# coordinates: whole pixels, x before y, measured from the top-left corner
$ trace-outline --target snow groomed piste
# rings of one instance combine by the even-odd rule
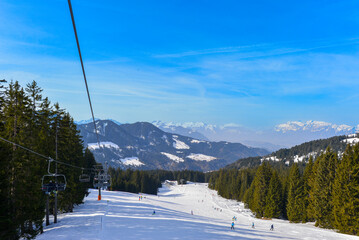
[[[194,239],[280,239],[284,240],[291,239],[331,239],[335,240],[344,239],[359,239],[359,237],[337,233],[332,230],[317,228],[310,224],[296,224],[281,220],[263,220],[254,218],[249,210],[245,209],[242,203],[222,198],[214,191],[207,188],[207,184],[192,183],[185,185],[178,185],[173,182],[169,184],[164,184],[160,191],[158,196],[142,194],[142,195],[123,192],[107,191],[102,192],[102,201],[97,200],[97,190],[92,190],[89,196],[85,199],[85,203],[75,208],[73,213],[61,214],[58,218],[58,224],[47,226],[44,233],[35,238],[39,240],[46,239],[102,239]],[[234,230],[231,230],[231,224],[234,219]],[[269,230],[273,223],[274,231]],[[254,228],[251,227],[254,222]]]

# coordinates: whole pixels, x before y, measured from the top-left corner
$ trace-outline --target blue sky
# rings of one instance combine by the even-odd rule
[[[148,121],[156,120],[182,122],[189,121],[201,121],[214,124],[234,123],[256,129],[269,128],[277,124],[292,120],[318,120],[341,124],[358,125],[359,83],[359,1],[199,1],[106,1],[72,0],[73,8],[95,113],[97,118],[111,118],[123,122]],[[17,80],[24,84],[35,79],[53,102],[58,101],[76,120],[89,119],[90,113],[68,8],[67,0],[38,1],[16,1],[0,0],[0,78]]]

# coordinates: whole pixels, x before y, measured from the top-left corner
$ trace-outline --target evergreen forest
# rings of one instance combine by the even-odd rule
[[[27,148],[37,153],[68,164],[90,168],[96,163],[91,151],[83,149],[82,140],[70,114],[60,107],[58,103],[52,104],[47,97],[42,96],[42,90],[34,81],[22,87],[17,81],[6,82],[2,79],[0,89],[0,135],[1,139],[0,145],[0,239],[31,239],[43,231],[43,223],[45,215],[45,207],[46,195],[42,190],[42,176],[48,173],[48,159],[23,149],[19,145]],[[75,168],[62,164],[52,164],[49,169],[53,173],[56,167],[58,173],[64,174],[67,180],[67,186],[65,191],[58,192],[58,212],[70,212],[76,204],[81,204],[88,191],[89,183],[79,183],[79,177],[82,172],[80,168]],[[50,196],[50,213],[53,213],[54,199],[54,192]],[[6,142],[3,139],[16,143],[17,145]]]
[[[187,170],[181,171],[152,170],[147,171],[143,171],[128,169],[126,170],[110,168],[109,171],[111,178],[111,183],[110,190],[131,192],[134,193],[138,193],[157,194],[158,189],[163,181],[168,180],[176,181],[180,184],[184,184],[188,181],[195,182],[206,182],[206,176],[203,172]]]
[[[338,157],[338,153],[329,147],[314,160],[311,157],[306,165],[295,163],[288,167],[282,164],[265,161],[258,167],[237,169],[222,169],[210,174],[209,187],[216,190],[223,197],[244,202],[249,209],[259,218],[282,218],[296,223],[315,222],[315,226],[331,229],[335,229],[342,233],[359,235],[359,143],[353,146],[348,144],[343,154]]]

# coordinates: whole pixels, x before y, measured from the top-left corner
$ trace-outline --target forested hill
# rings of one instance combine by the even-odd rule
[[[359,235],[359,207],[358,203],[359,187],[359,144],[345,146],[347,147],[341,155],[329,148],[317,156],[315,162],[311,157],[305,167],[301,166],[297,163],[292,164],[290,168],[282,165],[273,165],[264,160],[260,167],[236,169],[222,169],[216,172],[212,172],[209,181],[209,187],[217,190],[220,195],[226,198],[234,199],[244,202],[258,218],[281,218],[287,219],[292,222],[315,222],[315,226],[326,228],[334,228],[344,233]],[[352,143],[358,140],[358,138],[351,138]]]
[[[285,165],[289,165],[295,162],[301,163],[305,164],[311,156],[315,158],[321,153],[328,147],[329,147],[340,155],[343,153],[348,143],[350,143],[358,141],[357,134],[354,134],[346,136],[337,136],[325,139],[321,139],[308,142],[295,146],[291,148],[281,149],[277,151],[263,157],[252,157],[240,159],[233,163],[226,166],[226,168],[234,168],[239,169],[243,167],[252,167],[260,165],[262,161],[266,160],[269,161],[274,162]]]

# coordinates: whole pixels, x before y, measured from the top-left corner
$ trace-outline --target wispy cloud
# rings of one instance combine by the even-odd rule
[[[190,56],[203,55],[213,54],[228,53],[232,53],[241,51],[246,50],[256,49],[268,46],[268,44],[256,44],[252,45],[247,45],[230,47],[226,47],[209,49],[200,50],[183,52],[179,53],[165,54],[161,54],[153,55],[153,57],[158,58],[177,58]]]
[[[335,40],[328,40],[322,39],[307,41],[298,42],[298,41],[270,43],[265,43],[249,45],[227,47],[208,49],[196,50],[177,53],[159,54],[154,54],[153,57],[158,58],[178,58],[194,56],[205,55],[212,55],[230,53],[237,53],[241,52],[245,54],[242,58],[250,58],[265,57],[297,53],[305,52],[335,47],[344,46],[355,45],[359,44],[359,38],[347,38],[349,39]],[[304,47],[297,47],[301,45]],[[294,46],[296,47],[289,47]]]
[[[184,121],[193,120],[216,122],[228,122],[239,123],[250,122],[252,118],[258,123],[269,116],[280,118],[297,116],[307,110],[307,115],[316,111],[315,107],[323,105],[326,101],[333,105],[341,104],[339,99],[349,99],[345,102],[350,104],[350,99],[357,99],[356,93],[359,75],[357,68],[359,62],[357,53],[328,53],[322,50],[332,47],[357,44],[359,40],[355,38],[347,41],[304,43],[292,47],[279,44],[263,44],[209,49],[171,54],[153,55],[142,61],[127,57],[117,57],[85,61],[85,66],[96,113],[100,117],[109,117],[124,121],[149,120],[155,119]],[[0,78],[20,80],[24,83],[34,80],[38,81],[50,98],[61,103],[78,119],[88,118],[87,100],[79,63],[77,58],[67,58],[59,56],[47,56],[40,51],[36,54],[32,52],[18,53],[10,49],[23,46],[46,49],[46,45],[7,40],[6,47],[0,47]],[[127,119],[119,118],[126,115]]]

